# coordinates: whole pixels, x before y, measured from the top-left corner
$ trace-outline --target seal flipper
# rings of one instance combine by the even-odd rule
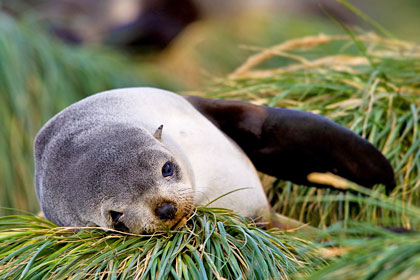
[[[220,129],[235,141],[245,152],[258,170],[264,173],[299,184],[314,185],[307,180],[307,175],[313,172],[331,172],[364,186],[371,187],[376,184],[384,184],[389,192],[395,187],[394,172],[389,162],[371,143],[349,130],[319,115],[302,111],[254,105],[246,102],[209,99],[198,97],[189,96],[185,98],[199,111]]]

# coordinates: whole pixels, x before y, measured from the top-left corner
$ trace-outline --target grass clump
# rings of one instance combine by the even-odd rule
[[[171,232],[146,236],[121,234],[117,232],[98,229],[83,229],[76,233],[71,229],[57,227],[53,224],[38,217],[22,216],[0,217],[0,279],[158,279],[287,279],[293,274],[307,275],[315,270],[315,263],[322,265],[322,258],[306,250],[310,242],[276,231],[266,231],[259,229],[253,224],[228,210],[211,208],[201,208],[190,220],[186,228]]]
[[[291,40],[268,49],[248,48],[258,51],[233,73],[229,79],[222,81],[206,94],[210,97],[244,100],[248,100],[254,103],[309,111],[320,114],[351,129],[374,144],[390,161],[396,173],[397,186],[390,197],[415,205],[420,206],[419,190],[420,186],[420,131],[419,127],[420,111],[420,48],[412,43],[386,39],[371,33],[358,36],[334,36],[320,35]],[[275,209],[282,214],[318,226],[325,227],[343,219],[353,219],[377,224],[392,223],[406,227],[412,227],[410,220],[404,213],[397,213],[364,203],[354,207],[342,192],[294,185],[289,182],[280,181],[274,189],[268,183],[268,196]],[[329,196],[334,196],[335,200],[325,200]]]
[[[324,242],[320,248],[326,249],[335,248],[335,250],[328,252],[337,252],[338,255],[325,256],[330,264],[315,272],[304,279],[417,279],[420,274],[420,232],[414,232],[396,233],[383,228],[374,227],[371,223],[352,222],[345,225],[342,223],[338,223],[331,227],[324,233],[323,237],[328,236],[331,242]]]

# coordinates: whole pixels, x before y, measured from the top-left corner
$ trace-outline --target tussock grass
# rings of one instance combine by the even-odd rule
[[[183,230],[150,236],[135,236],[97,229],[86,229],[75,233],[67,228],[60,228],[40,218],[27,216],[0,217],[0,279],[137,279],[257,278],[366,279],[403,279],[419,274],[419,234],[415,232],[397,235],[380,226],[402,226],[420,231],[420,136],[419,132],[420,100],[420,48],[411,43],[388,39],[372,34],[357,35],[341,36],[318,35],[288,41],[268,49],[252,46],[243,47],[256,52],[227,79],[222,80],[205,94],[210,97],[249,100],[255,103],[310,111],[322,114],[364,136],[386,155],[396,171],[397,187],[388,198],[380,185],[370,191],[339,178],[327,177],[326,181],[354,191],[350,193],[294,185],[287,181],[267,184],[268,197],[279,213],[309,223],[325,230],[316,240],[278,231],[265,231],[257,228],[229,210],[213,209],[200,209]],[[107,88],[140,85],[135,72],[123,57],[103,51],[64,46],[39,33],[33,36],[33,29],[1,16],[0,32],[7,36],[0,36],[0,154],[2,167],[0,171],[1,205],[24,209],[36,209],[32,184],[32,140],[36,131],[52,114],[70,103],[87,95]]]
[[[328,260],[329,265],[315,272],[304,279],[418,279],[420,272],[420,232],[395,233],[383,228],[374,227],[372,224],[359,222],[349,222],[346,226],[342,223],[338,223],[328,229],[320,238],[327,237],[332,241],[323,243],[319,250],[328,249],[324,252],[331,253],[338,252],[335,255],[322,254]],[[331,248],[337,248],[332,251]]]
[[[209,208],[201,208],[190,220],[186,228],[171,232],[158,234],[151,236],[130,235],[99,229],[84,229],[75,234],[72,229],[59,227],[41,218],[25,216],[10,216],[0,218],[0,278],[5,279],[156,279],[287,279],[293,274],[308,275],[316,268],[314,264],[323,265],[322,258],[304,249],[311,243],[278,231],[266,231],[256,228],[254,224],[228,210]]]
[[[224,80],[208,93],[207,96],[230,99],[247,100],[259,104],[304,110],[321,114],[351,129],[367,139],[386,155],[396,172],[397,186],[390,196],[416,206],[420,205],[419,193],[420,183],[420,47],[407,42],[386,39],[370,33],[354,37],[343,35],[337,36],[317,35],[291,40],[270,48],[261,50],[252,56],[231,75],[230,79]],[[350,203],[350,195],[337,191],[311,188],[294,185],[289,182],[277,182],[277,186],[273,188],[269,184],[268,195],[274,207],[279,213],[317,226],[324,227],[341,220],[355,219],[376,224],[390,224],[404,226],[409,228],[413,226],[409,218],[403,213],[397,213],[361,202]],[[269,67],[271,59],[277,65]],[[326,200],[327,196],[335,199]]]

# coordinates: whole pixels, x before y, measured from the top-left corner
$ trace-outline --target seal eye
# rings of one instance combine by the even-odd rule
[[[174,169],[171,163],[169,162],[170,161],[166,162],[162,168],[162,173],[163,177],[168,177],[173,175],[174,171]]]

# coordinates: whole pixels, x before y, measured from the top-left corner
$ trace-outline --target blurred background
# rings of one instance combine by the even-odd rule
[[[372,25],[337,1],[319,0],[212,0],[54,0],[0,1],[0,215],[12,213],[12,208],[34,213],[39,210],[33,186],[32,142],[37,132],[45,122],[61,109],[84,97],[97,92],[113,88],[135,86],[154,86],[178,92],[205,92],[206,87],[224,78],[255,52],[292,38],[320,34],[344,34],[343,28],[337,22],[363,30],[372,30]],[[396,38],[416,42],[420,41],[420,0],[373,0],[369,1],[351,0],[347,1],[377,22]]]

